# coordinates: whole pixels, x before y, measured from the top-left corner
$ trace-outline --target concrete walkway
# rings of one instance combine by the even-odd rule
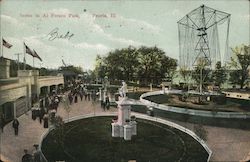
[[[250,153],[250,130],[244,130],[232,128],[225,128],[213,126],[203,126],[203,127],[207,132],[207,140],[205,141],[210,149],[213,151],[212,156],[210,160],[213,161],[233,162],[238,161],[246,161],[250,160],[250,156],[247,154]],[[195,124],[182,122],[168,119],[169,120],[185,127],[193,131],[194,131],[194,128]]]
[[[213,152],[211,161],[239,161],[245,159],[250,151],[250,130],[242,130],[230,128],[225,128],[209,126],[204,126],[208,133],[207,142],[208,145]],[[14,135],[14,131],[11,123],[5,126],[4,131],[2,135],[2,160],[10,162],[20,162],[23,155],[23,150],[26,149],[31,153],[32,153],[34,149],[33,144],[38,144],[42,135],[46,130],[39,122],[38,119],[35,121],[31,119],[31,112],[28,112],[28,114],[25,114],[18,118],[20,123],[19,130],[19,135],[17,136]],[[72,117],[86,114],[104,112],[99,103],[94,104],[90,101],[79,101],[73,104],[70,112],[69,117]],[[60,103],[57,114],[61,116],[66,120],[69,116]],[[176,123],[193,130],[194,124],[187,123],[171,120]],[[115,108],[111,108],[108,112],[115,112],[118,110]]]
[[[1,157],[4,162],[20,162],[22,157],[24,153],[24,149],[27,149],[29,153],[32,153],[34,150],[33,144],[39,144],[40,139],[42,135],[46,130],[47,129],[43,128],[43,124],[40,124],[38,118],[34,121],[31,117],[31,111],[27,112],[29,113],[23,115],[18,118],[20,124],[19,127],[19,132],[18,136],[14,136],[14,130],[12,127],[12,123],[7,124],[4,129],[4,133],[2,135],[2,144],[1,142],[2,150],[2,155]],[[84,100],[82,101],[78,101],[78,103],[76,103],[72,104],[70,114],[69,112],[69,117],[72,117],[78,115],[82,115],[90,113],[94,113],[94,110],[96,113],[100,112],[104,112],[99,103],[100,102],[98,102],[94,104],[90,101],[86,101]],[[68,118],[68,114],[67,113],[64,109],[62,104],[59,104],[57,115],[59,115],[64,118],[62,119],[66,119]],[[116,111],[116,108],[111,108],[108,112],[112,112]]]

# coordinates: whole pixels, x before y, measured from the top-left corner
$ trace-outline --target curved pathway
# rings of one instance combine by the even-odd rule
[[[18,118],[20,124],[19,135],[15,136],[11,123],[7,124],[4,129],[4,133],[2,135],[2,141],[1,145],[2,155],[1,157],[3,161],[7,162],[20,162],[23,155],[23,150],[26,149],[31,153],[32,153],[34,149],[33,145],[39,143],[42,135],[47,130],[42,127],[44,126],[39,123],[38,119],[35,121],[31,119],[31,112],[28,112],[28,114],[25,114]],[[229,128],[225,128],[209,126],[204,126],[208,133],[207,142],[208,146],[212,149],[213,152],[211,161],[239,161],[244,159],[250,151],[250,130],[242,130]],[[99,103],[93,105],[91,101],[79,101],[78,103],[74,103],[70,112],[69,117],[72,117],[86,114],[90,114],[104,112]],[[60,103],[57,114],[61,116],[65,119],[67,119],[68,115]],[[172,120],[170,120],[176,123],[193,130],[194,124],[181,122]],[[111,108],[108,112],[115,112],[118,110],[115,108]]]
[[[211,161],[250,161],[250,129],[246,130],[233,128],[225,128],[221,127],[211,126],[204,125],[203,127],[207,132],[207,140],[206,142],[213,153],[212,154]],[[193,130],[196,124],[178,121],[170,119],[167,119],[192,130]],[[162,94],[162,91],[152,91],[154,92],[149,92],[153,95]],[[171,93],[180,93],[180,91],[178,90],[172,90],[168,92]],[[146,100],[149,105],[159,105],[161,104],[156,104],[147,100]],[[141,100],[146,96],[145,94],[140,97],[140,101]]]

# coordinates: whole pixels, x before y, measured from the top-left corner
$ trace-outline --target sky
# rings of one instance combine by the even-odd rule
[[[3,0],[0,2],[1,26],[1,37],[14,46],[9,49],[4,47],[2,49],[4,57],[17,60],[17,53],[24,53],[24,48],[23,41],[27,46],[36,51],[43,61],[41,62],[35,58],[35,66],[39,67],[56,68],[63,65],[62,58],[67,65],[81,66],[85,70],[95,68],[95,60],[97,55],[105,56],[108,52],[118,48],[124,48],[130,46],[138,47],[142,46],[156,46],[164,50],[167,56],[178,59],[179,55],[178,29],[177,22],[189,12],[203,4],[209,7],[231,14],[229,41],[229,46],[234,47],[241,44],[249,44],[250,35],[249,30],[250,12],[248,0],[212,0],[197,0],[193,1],[189,0],[184,1],[180,0],[175,1],[171,0],[162,1],[164,0],[147,1],[139,0],[133,1],[111,0],[107,1],[73,0],[56,0],[52,1],[44,0],[24,0],[20,1],[14,0]],[[32,66],[32,57],[26,54],[26,62]],[[23,54],[21,55],[21,62],[23,59]]]

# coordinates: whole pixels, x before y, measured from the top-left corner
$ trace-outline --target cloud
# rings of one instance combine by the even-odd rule
[[[100,25],[95,22],[95,18],[92,14],[88,13],[82,13],[84,14],[80,14],[80,20],[84,25],[84,26],[88,28],[93,32],[99,33],[103,33],[104,31],[103,29]]]
[[[158,25],[154,25],[142,20],[135,19],[131,18],[126,18],[122,16],[118,15],[117,18],[122,22],[129,25],[129,26],[133,25],[143,27],[145,29],[157,34],[162,30]]]
[[[4,22],[14,25],[19,27],[22,26],[22,27],[26,25],[24,23],[17,20],[17,19],[7,15],[1,15],[1,20]]]
[[[77,48],[87,50],[87,49],[90,50],[94,50],[106,52],[110,50],[110,48],[102,44],[91,44],[84,42],[77,44],[74,46],[77,47]]]
[[[113,37],[111,34],[105,34],[106,37],[111,41],[116,42],[120,44],[127,45],[131,45],[138,46],[144,44],[141,42],[135,41],[130,39],[122,38]]]
[[[180,16],[184,15],[179,9],[175,9],[170,13],[174,16]]]
[[[57,14],[66,15],[70,13],[73,13],[69,11],[71,10],[64,8],[57,8],[50,10],[47,12]]]
[[[80,14],[78,13],[65,8],[54,8],[54,9],[47,11],[50,14],[64,15],[67,16],[70,14],[75,14],[79,16],[79,20],[78,18],[68,18],[67,21],[68,22],[74,23],[74,25],[78,25],[79,28],[79,24],[83,24],[85,28],[87,28],[91,30],[92,32],[103,33],[104,31],[101,26],[96,23],[95,22],[95,18],[92,14],[88,13],[84,13]],[[61,19],[60,17],[59,19]],[[73,24],[72,25],[73,27]]]

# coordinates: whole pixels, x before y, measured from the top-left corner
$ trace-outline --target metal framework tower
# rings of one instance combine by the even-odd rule
[[[203,69],[213,69],[219,60],[223,65],[231,58],[228,52],[228,38],[229,34],[230,14],[220,11],[211,8],[204,5],[202,5],[189,13],[180,20],[178,22],[179,44],[179,64],[180,68],[184,68],[184,69],[192,71],[195,67],[199,66],[203,66],[202,70]],[[224,33],[219,38],[219,34],[218,25],[226,24],[223,22],[227,22]],[[202,85],[204,77],[202,79],[202,71],[201,69],[200,78],[200,93],[202,90]],[[220,44],[225,42],[225,49],[222,54]]]

